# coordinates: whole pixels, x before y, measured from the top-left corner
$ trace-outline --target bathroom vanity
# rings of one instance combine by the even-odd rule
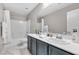
[[[79,54],[79,44],[66,42],[60,39],[54,38],[50,39],[52,38],[46,37],[40,37],[39,34],[28,34],[27,39],[28,37],[28,48],[31,53],[31,54],[36,55],[72,55]]]

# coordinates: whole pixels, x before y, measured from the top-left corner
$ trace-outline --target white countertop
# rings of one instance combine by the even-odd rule
[[[46,37],[42,38],[38,36],[40,35],[37,34],[27,34],[32,37],[37,38],[37,39],[47,43],[57,47],[69,52],[75,54],[79,55],[79,44],[71,42],[66,42],[61,39],[59,39],[52,37],[54,38]]]

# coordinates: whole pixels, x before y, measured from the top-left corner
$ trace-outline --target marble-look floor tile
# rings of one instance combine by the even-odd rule
[[[24,47],[21,46],[21,47],[17,45],[15,46],[8,46],[5,44],[6,45],[2,44],[1,45],[2,42],[0,40],[0,51],[0,55],[31,55],[31,54],[27,48],[27,44],[26,43]],[[20,45],[21,45],[21,44],[20,43]]]
[[[3,48],[3,49],[0,53],[0,55],[31,55],[31,53],[29,52],[27,48],[23,48],[19,49],[21,48],[17,49],[14,47],[9,47],[7,48]]]
[[[28,48],[24,49],[17,49],[11,48],[9,49],[5,49],[0,53],[3,55],[31,55],[27,49]]]

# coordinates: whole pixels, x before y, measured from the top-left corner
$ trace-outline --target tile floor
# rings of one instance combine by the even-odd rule
[[[8,48],[4,48],[0,53],[0,55],[31,55],[27,48],[19,49],[17,49],[13,47],[12,48],[10,47]]]
[[[3,42],[0,41],[0,55],[30,55],[32,54],[28,51],[27,46],[22,48],[21,49],[18,45],[14,46],[9,46],[2,44],[1,43]]]

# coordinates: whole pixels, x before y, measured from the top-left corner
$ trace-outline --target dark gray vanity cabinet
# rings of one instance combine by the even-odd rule
[[[47,55],[47,44],[46,43],[39,40],[37,40],[37,55]]]
[[[28,42],[27,47],[30,52],[32,52],[32,38],[29,36],[27,36],[27,44]]]
[[[65,51],[61,49],[50,45],[49,48],[49,55],[72,55],[70,53]]]
[[[47,47],[48,45],[46,43],[39,40],[35,38],[28,36],[27,35],[28,43],[28,48],[31,53],[31,54],[36,55],[47,55]]]
[[[55,46],[51,45],[47,43],[37,39],[30,36],[27,36],[28,42],[28,48],[32,55],[75,55],[62,49]]]
[[[35,55],[36,55],[36,39],[34,38],[32,38],[32,42],[31,46],[32,44],[32,48],[31,51],[32,49],[32,54]]]
[[[32,37],[28,36],[27,37],[28,41],[27,39],[28,45],[27,43],[28,49],[31,53],[31,54],[36,55],[36,39]]]

